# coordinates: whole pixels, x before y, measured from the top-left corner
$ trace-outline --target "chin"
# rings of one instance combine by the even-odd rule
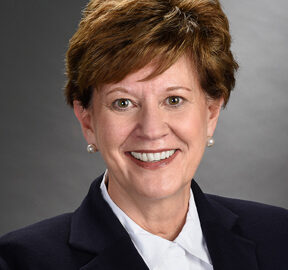
[[[139,185],[135,186],[135,190],[136,189],[138,194],[147,198],[154,199],[163,199],[178,194],[179,192],[183,192],[185,191],[185,187],[189,186],[190,189],[190,181],[188,182],[183,182],[183,179],[180,179],[178,174],[177,178],[172,176],[168,177],[163,177],[163,175],[159,175],[161,176],[156,178],[151,178],[151,177],[147,179],[143,178],[139,179]]]

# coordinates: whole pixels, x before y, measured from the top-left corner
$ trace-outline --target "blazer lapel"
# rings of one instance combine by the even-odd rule
[[[92,254],[92,259],[85,265],[80,268],[82,270],[92,270],[103,269],[107,270],[118,269],[131,269],[148,270],[148,268],[132,242],[129,235],[123,227],[107,203],[103,198],[101,193],[100,186],[103,175],[102,175],[93,182],[87,195],[80,207],[75,212],[72,217],[69,243],[72,247]]]
[[[104,269],[108,270],[117,269],[127,269],[148,270],[147,266],[140,255],[137,251],[128,234],[107,203],[103,198],[100,189],[100,185],[103,174],[92,183],[88,194],[81,205],[72,216],[69,243],[72,247],[90,254],[92,259],[80,268],[82,270],[91,270]],[[202,192],[193,179],[191,186],[198,212],[203,233],[205,238],[212,262],[214,270],[258,270],[254,243],[242,237],[238,232],[237,222],[238,216]]]
[[[241,270],[245,269],[250,270],[258,270],[258,266],[256,257],[255,244],[251,241],[242,237],[239,233],[241,229],[237,227],[237,222],[238,216],[225,207],[202,192],[194,180],[192,180],[192,189],[199,216],[202,229],[205,238],[212,262],[214,270]]]
[[[134,246],[130,239],[121,239],[114,244],[100,252],[95,258],[86,265],[79,269],[81,270],[104,270],[127,269],[148,270],[148,268]]]

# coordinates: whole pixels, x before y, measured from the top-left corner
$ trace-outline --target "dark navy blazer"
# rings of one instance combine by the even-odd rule
[[[88,194],[79,208],[73,213],[66,214],[43,221],[6,235],[0,239],[0,270],[72,270],[76,269],[87,270],[113,270],[117,269],[134,270],[147,270],[148,268],[134,246],[128,234],[101,195],[100,186],[102,175],[92,183]],[[204,194],[193,179],[191,184],[203,232],[212,261],[215,270],[288,270],[288,211],[281,208],[245,201]]]

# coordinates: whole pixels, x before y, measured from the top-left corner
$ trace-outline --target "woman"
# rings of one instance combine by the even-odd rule
[[[234,73],[238,67],[230,51],[230,37],[227,19],[218,1],[204,0],[171,1],[163,0],[104,0],[92,0],[87,6],[77,31],[71,40],[67,56],[67,76],[66,97],[81,125],[90,153],[100,151],[107,165],[107,171],[94,181],[87,196],[80,207],[74,212],[50,219],[4,236],[0,241],[0,269],[217,269],[287,269],[288,214],[286,210],[269,206],[204,194],[193,179],[206,147],[214,145],[213,135],[221,108],[226,105],[235,82]]]

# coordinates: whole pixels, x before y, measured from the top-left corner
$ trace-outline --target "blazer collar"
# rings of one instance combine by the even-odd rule
[[[212,262],[214,270],[241,270],[245,269],[254,270],[258,270],[258,265],[256,257],[256,247],[254,243],[240,235],[240,229],[238,225],[238,216],[227,208],[220,204],[208,195],[205,195],[193,179],[191,186],[194,196],[194,198],[199,216],[201,226],[206,242]]]
[[[137,251],[128,234],[107,203],[103,198],[101,193],[100,186],[103,174],[93,182],[87,195],[80,207],[76,210],[72,216],[69,244],[75,248],[95,255],[94,259],[80,269],[82,270],[113,269],[126,269],[149,270],[142,258]],[[255,247],[254,243],[240,236],[237,232],[237,224],[238,216],[225,207],[220,204],[203,193],[193,179],[191,185],[203,233],[205,238],[212,262],[214,270],[241,270],[245,269],[254,270],[258,270],[255,252]]]
[[[149,270],[142,258],[137,251],[128,234],[107,203],[103,198],[101,193],[100,186],[103,174],[93,182],[87,195],[80,207],[76,210],[72,216],[69,244],[76,249],[95,254],[95,258],[86,265],[81,268],[81,270],[120,269],[130,269]]]

